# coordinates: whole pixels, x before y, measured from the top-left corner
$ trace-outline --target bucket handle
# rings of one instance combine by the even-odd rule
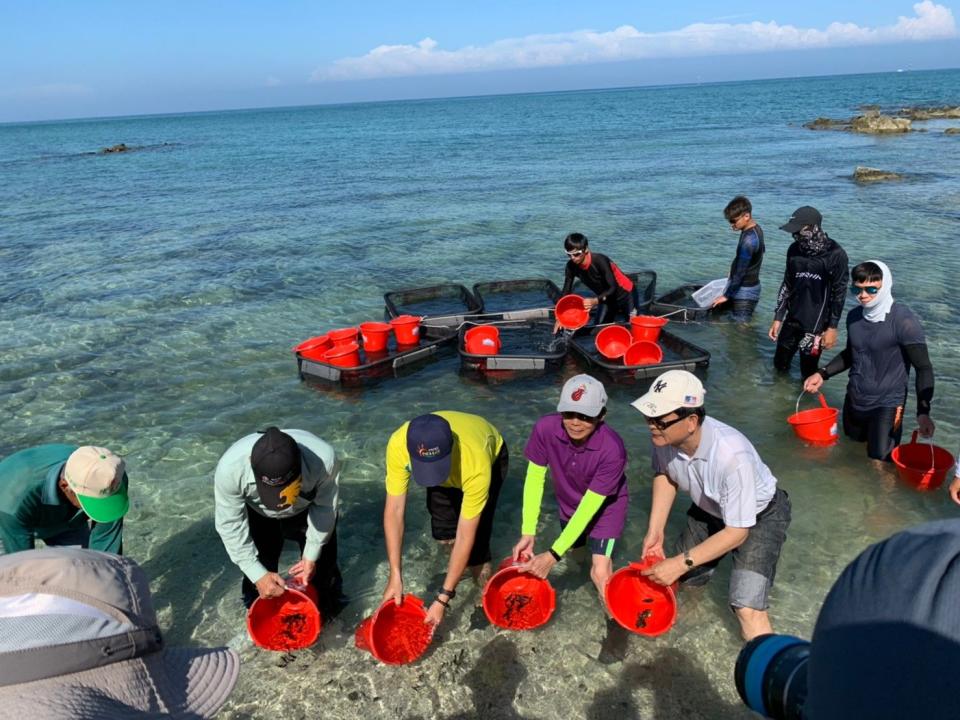
[[[829,406],[823,394],[824,393],[817,393],[821,407],[825,409],[829,409]],[[797,399],[795,412],[799,414],[799,405],[800,401],[803,397],[806,392],[804,389],[800,394]],[[916,430],[914,436],[916,438]]]
[[[928,443],[918,442],[918,438],[919,430],[915,429],[912,433],[910,444],[928,444],[930,451],[931,457],[930,470],[934,469],[936,465],[934,446],[932,437]]]

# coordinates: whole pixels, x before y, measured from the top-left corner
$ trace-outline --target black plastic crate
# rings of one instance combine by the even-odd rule
[[[404,315],[419,316],[429,320],[430,326],[446,326],[456,328],[467,318],[483,312],[482,305],[465,286],[458,284],[443,284],[434,286],[387,292],[384,296],[387,320]]]
[[[706,350],[697,346],[666,330],[661,330],[658,341],[664,356],[662,362],[656,364],[639,366],[625,366],[621,361],[613,361],[600,354],[595,345],[595,338],[599,328],[584,327],[575,332],[570,348],[590,366],[600,368],[615,379],[628,381],[651,379],[668,370],[678,369],[692,372],[708,368],[711,354]]]
[[[551,280],[544,278],[530,278],[480,283],[473,285],[473,294],[482,307],[484,316],[492,319],[496,318],[505,320],[548,319],[551,315],[553,307],[560,298],[560,288]]]
[[[700,307],[693,298],[693,294],[702,288],[704,284],[684,284],[657,298],[650,306],[649,313],[658,316],[668,316],[671,321],[682,322],[718,320],[721,315],[729,311],[732,303],[728,302],[716,307]]]
[[[569,334],[553,335],[553,321],[528,320],[495,323],[499,330],[501,342],[500,352],[495,355],[485,355],[473,354],[466,351],[464,337],[467,331],[481,323],[466,322],[460,329],[458,335],[458,349],[463,367],[477,370],[546,371],[557,369],[561,366],[569,348]]]

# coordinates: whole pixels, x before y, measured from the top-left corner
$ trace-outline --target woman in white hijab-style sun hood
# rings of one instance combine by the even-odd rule
[[[907,306],[894,300],[892,293],[893,279],[889,268],[878,259],[856,265],[851,271],[851,292],[860,304],[847,314],[847,343],[845,349],[803,383],[806,392],[817,393],[828,378],[849,369],[849,378],[843,410],[843,432],[853,440],[867,443],[868,456],[877,460],[889,460],[890,451],[900,443],[911,366],[915,371],[917,427],[921,436],[932,437],[935,427],[930,415],[934,386],[934,377],[921,322]]]

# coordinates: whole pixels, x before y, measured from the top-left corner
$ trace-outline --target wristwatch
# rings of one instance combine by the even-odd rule
[[[694,562],[690,555],[689,551],[684,550],[683,554],[684,562],[687,568],[694,568]]]

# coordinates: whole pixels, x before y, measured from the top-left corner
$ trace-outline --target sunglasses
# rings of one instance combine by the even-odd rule
[[[732,227],[736,227],[736,226],[740,221],[743,217],[743,215],[740,216],[729,221],[730,226]]]
[[[877,295],[881,288],[870,286],[861,287],[854,285],[850,286],[850,291],[853,296],[858,296],[864,292],[871,296]]]
[[[599,417],[591,417],[577,412],[569,411],[565,411],[560,414],[564,420],[578,420],[589,423],[594,423],[598,421]]]
[[[681,415],[671,420],[665,421],[660,418],[645,418],[647,425],[653,427],[662,432],[671,426],[679,422],[687,417],[686,415]]]
[[[576,258],[584,255],[585,251],[579,250],[573,251],[565,251],[566,255],[572,258]]]

